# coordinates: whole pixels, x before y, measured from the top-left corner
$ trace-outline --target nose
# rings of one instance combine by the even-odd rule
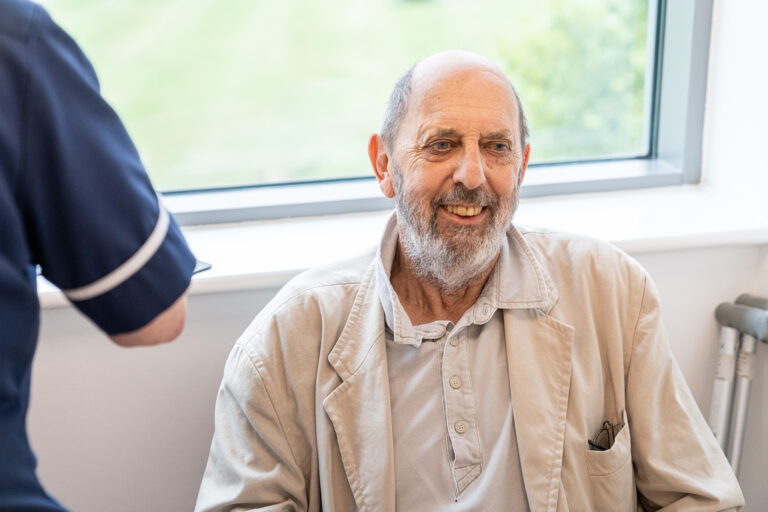
[[[484,164],[482,160],[479,148],[473,145],[467,145],[463,153],[460,161],[454,173],[453,179],[454,183],[461,183],[469,190],[475,189],[483,185],[486,181]]]

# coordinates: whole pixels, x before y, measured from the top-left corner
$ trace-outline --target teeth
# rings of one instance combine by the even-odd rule
[[[482,207],[479,206],[475,207],[469,207],[450,205],[445,205],[446,209],[451,213],[461,216],[466,216],[466,217],[478,215],[482,211]]]

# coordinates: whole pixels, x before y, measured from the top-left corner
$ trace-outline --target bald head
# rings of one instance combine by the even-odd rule
[[[450,50],[437,53],[424,59],[411,68],[398,80],[390,96],[385,113],[385,117],[381,132],[386,147],[393,150],[400,127],[408,112],[411,103],[418,103],[428,96],[433,88],[446,81],[476,79],[502,82],[509,90],[509,98],[517,112],[519,138],[521,142],[521,148],[525,148],[528,131],[525,115],[517,94],[512,84],[500,68],[484,56],[471,52],[459,50]]]
[[[471,52],[460,50],[447,50],[432,55],[422,60],[414,66],[413,81],[413,87],[417,86],[421,82],[427,84],[431,81],[443,78],[448,78],[468,72],[488,73],[507,81],[506,77],[500,68],[484,56]]]

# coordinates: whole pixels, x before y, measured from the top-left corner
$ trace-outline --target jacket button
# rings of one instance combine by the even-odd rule
[[[453,337],[452,339],[451,337],[450,344],[451,346],[455,347],[459,345],[459,340],[457,337]]]
[[[461,421],[457,421],[454,425],[455,431],[460,434],[461,434],[465,433],[467,429],[467,425],[465,422]]]
[[[461,387],[462,383],[462,382],[459,376],[455,375],[449,379],[449,383],[450,385],[453,389],[457,389]]]

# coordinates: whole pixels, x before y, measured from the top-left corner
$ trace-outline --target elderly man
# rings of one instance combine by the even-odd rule
[[[560,233],[524,229],[510,225],[530,154],[522,108],[506,76],[486,59],[466,52],[444,52],[423,60],[399,81],[390,100],[382,133],[370,138],[369,155],[384,195],[395,198],[396,208],[375,254],[303,274],[289,283],[259,315],[236,344],[227,363],[216,407],[216,429],[197,505],[197,510],[528,510],[541,511],[723,510],[744,504],[734,476],[699,411],[670,352],[660,321],[656,291],[644,271],[623,253],[604,243]]]

